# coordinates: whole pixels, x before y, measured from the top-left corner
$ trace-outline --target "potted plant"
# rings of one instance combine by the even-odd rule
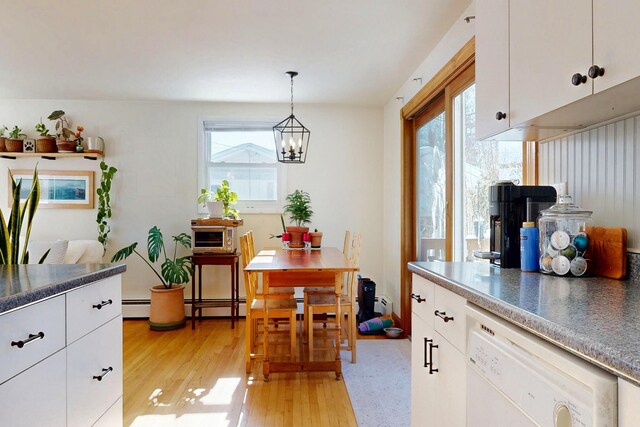
[[[235,204],[236,204],[238,200],[237,192],[231,191],[228,180],[222,180],[221,185],[217,188],[215,192],[206,189],[202,189],[197,201],[204,204],[209,210],[210,217],[214,217],[219,215],[219,210],[213,202],[221,202],[222,204],[224,218],[237,218],[239,214],[239,211],[229,206]]]
[[[175,244],[172,259],[167,256],[162,233],[155,225],[149,231],[147,242],[148,261],[136,249],[138,243],[136,242],[116,252],[110,262],[116,262],[125,259],[135,252],[152,270],[160,280],[162,284],[151,287],[151,304],[149,321],[150,329],[155,330],[171,330],[183,327],[186,322],[184,306],[184,284],[189,282],[193,273],[192,261],[190,255],[177,257],[178,243],[189,250],[191,246],[191,237],[184,232],[172,237]],[[162,254],[164,258],[160,272],[151,264],[159,260]]]
[[[222,213],[223,207],[222,202],[216,201],[215,197],[216,193],[212,191],[202,188],[199,196],[197,200],[202,205],[207,208],[210,218],[214,218],[223,217]]]
[[[10,216],[6,222],[2,211],[0,211],[0,228],[4,230],[0,235],[0,264],[25,264],[29,263],[29,257],[28,246],[32,224],[40,199],[40,186],[36,167],[33,176],[29,192],[25,201],[21,205],[20,200],[22,180],[15,181],[12,175],[10,176],[12,184],[12,195]],[[23,245],[20,244],[21,232],[26,219],[26,231],[24,235],[25,240]],[[50,251],[46,251],[39,262],[42,263]]]
[[[78,139],[82,140],[80,135],[83,130],[82,126],[77,126],[77,132],[72,131],[70,128],[70,123],[65,116],[65,112],[61,110],[55,110],[48,116],[48,120],[56,121],[55,129],[57,136],[57,145],[58,151],[65,152],[74,152],[76,149]]]
[[[0,127],[0,152],[5,152],[6,150],[5,142],[6,138],[3,133],[9,129],[7,127],[3,125],[4,126]]]
[[[8,152],[23,152],[23,141],[27,135],[22,133],[22,129],[17,126],[13,126],[15,127],[9,132],[9,136],[5,140],[5,147]]]
[[[318,231],[318,229],[314,229],[314,231],[309,233],[310,235],[311,248],[320,248],[321,246],[321,242],[323,234],[323,233]]]
[[[302,234],[308,232],[310,228],[303,226],[308,223],[309,223],[313,214],[310,205],[311,203],[309,193],[299,190],[295,190],[293,193],[289,194],[286,198],[287,203],[284,207],[284,213],[288,214],[291,223],[295,223],[295,226],[287,226],[286,230],[289,234],[290,232],[291,240],[288,247],[295,248],[300,248],[305,247],[302,238]]]
[[[39,123],[35,125],[35,130],[39,133],[39,137],[36,140],[36,152],[51,153],[57,152],[56,140],[54,136],[49,134],[49,129],[43,124],[41,119]]]

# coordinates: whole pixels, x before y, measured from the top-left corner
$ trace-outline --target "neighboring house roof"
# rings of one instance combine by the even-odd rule
[[[268,149],[252,143],[245,143],[219,152],[211,156],[211,161],[216,162],[239,163],[274,163],[275,159],[275,154],[274,149]]]

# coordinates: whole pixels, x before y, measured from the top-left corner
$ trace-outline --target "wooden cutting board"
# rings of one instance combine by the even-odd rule
[[[604,277],[616,279],[622,279],[626,277],[627,263],[627,230],[624,228],[602,227],[587,227],[586,231],[589,242],[589,246],[587,253],[590,260],[588,270],[591,274]]]

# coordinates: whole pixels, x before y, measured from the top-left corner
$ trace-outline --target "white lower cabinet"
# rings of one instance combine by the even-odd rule
[[[109,427],[118,426],[122,425],[123,413],[123,399],[121,396],[116,402],[94,425],[94,427]]]
[[[640,406],[638,405],[640,401],[640,387],[634,385],[626,381],[619,378],[618,381],[618,427],[636,427],[640,421]]]
[[[67,410],[69,426],[84,426],[94,424],[103,414],[122,394],[122,320],[119,316],[67,347]]]
[[[460,339],[459,330],[464,330],[465,319],[464,314],[464,307],[466,300],[443,288],[439,287],[419,276],[413,275],[414,291],[421,288],[421,295],[426,294],[425,289],[436,289],[430,293],[432,300],[427,311],[424,306],[412,302],[412,385],[411,389],[412,427],[427,425],[455,427],[466,425],[466,368],[464,350],[464,339]]]
[[[122,425],[122,353],[122,326],[120,289],[121,279],[119,275],[72,290],[67,293],[0,315],[0,426],[40,427],[101,425],[110,427]]]
[[[62,349],[33,366],[19,375],[0,385],[0,425],[20,427],[43,426],[51,427],[66,426],[66,350]]]

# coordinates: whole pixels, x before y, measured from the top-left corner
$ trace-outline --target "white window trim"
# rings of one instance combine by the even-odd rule
[[[276,124],[281,120],[273,117],[249,117],[241,119],[237,117],[232,118],[215,116],[199,116],[197,124],[198,134],[197,167],[198,171],[197,190],[196,194],[199,195],[201,190],[205,185],[205,181],[206,171],[204,166],[205,150],[205,122],[209,122],[240,125],[250,123],[271,123]],[[244,214],[278,214],[282,212],[286,195],[286,191],[287,169],[283,163],[276,162],[278,185],[277,195],[278,199],[275,201],[245,201],[239,200],[235,207],[240,213],[240,217]],[[197,208],[198,214],[208,214],[207,208],[198,203]],[[275,141],[273,146],[275,151]]]

